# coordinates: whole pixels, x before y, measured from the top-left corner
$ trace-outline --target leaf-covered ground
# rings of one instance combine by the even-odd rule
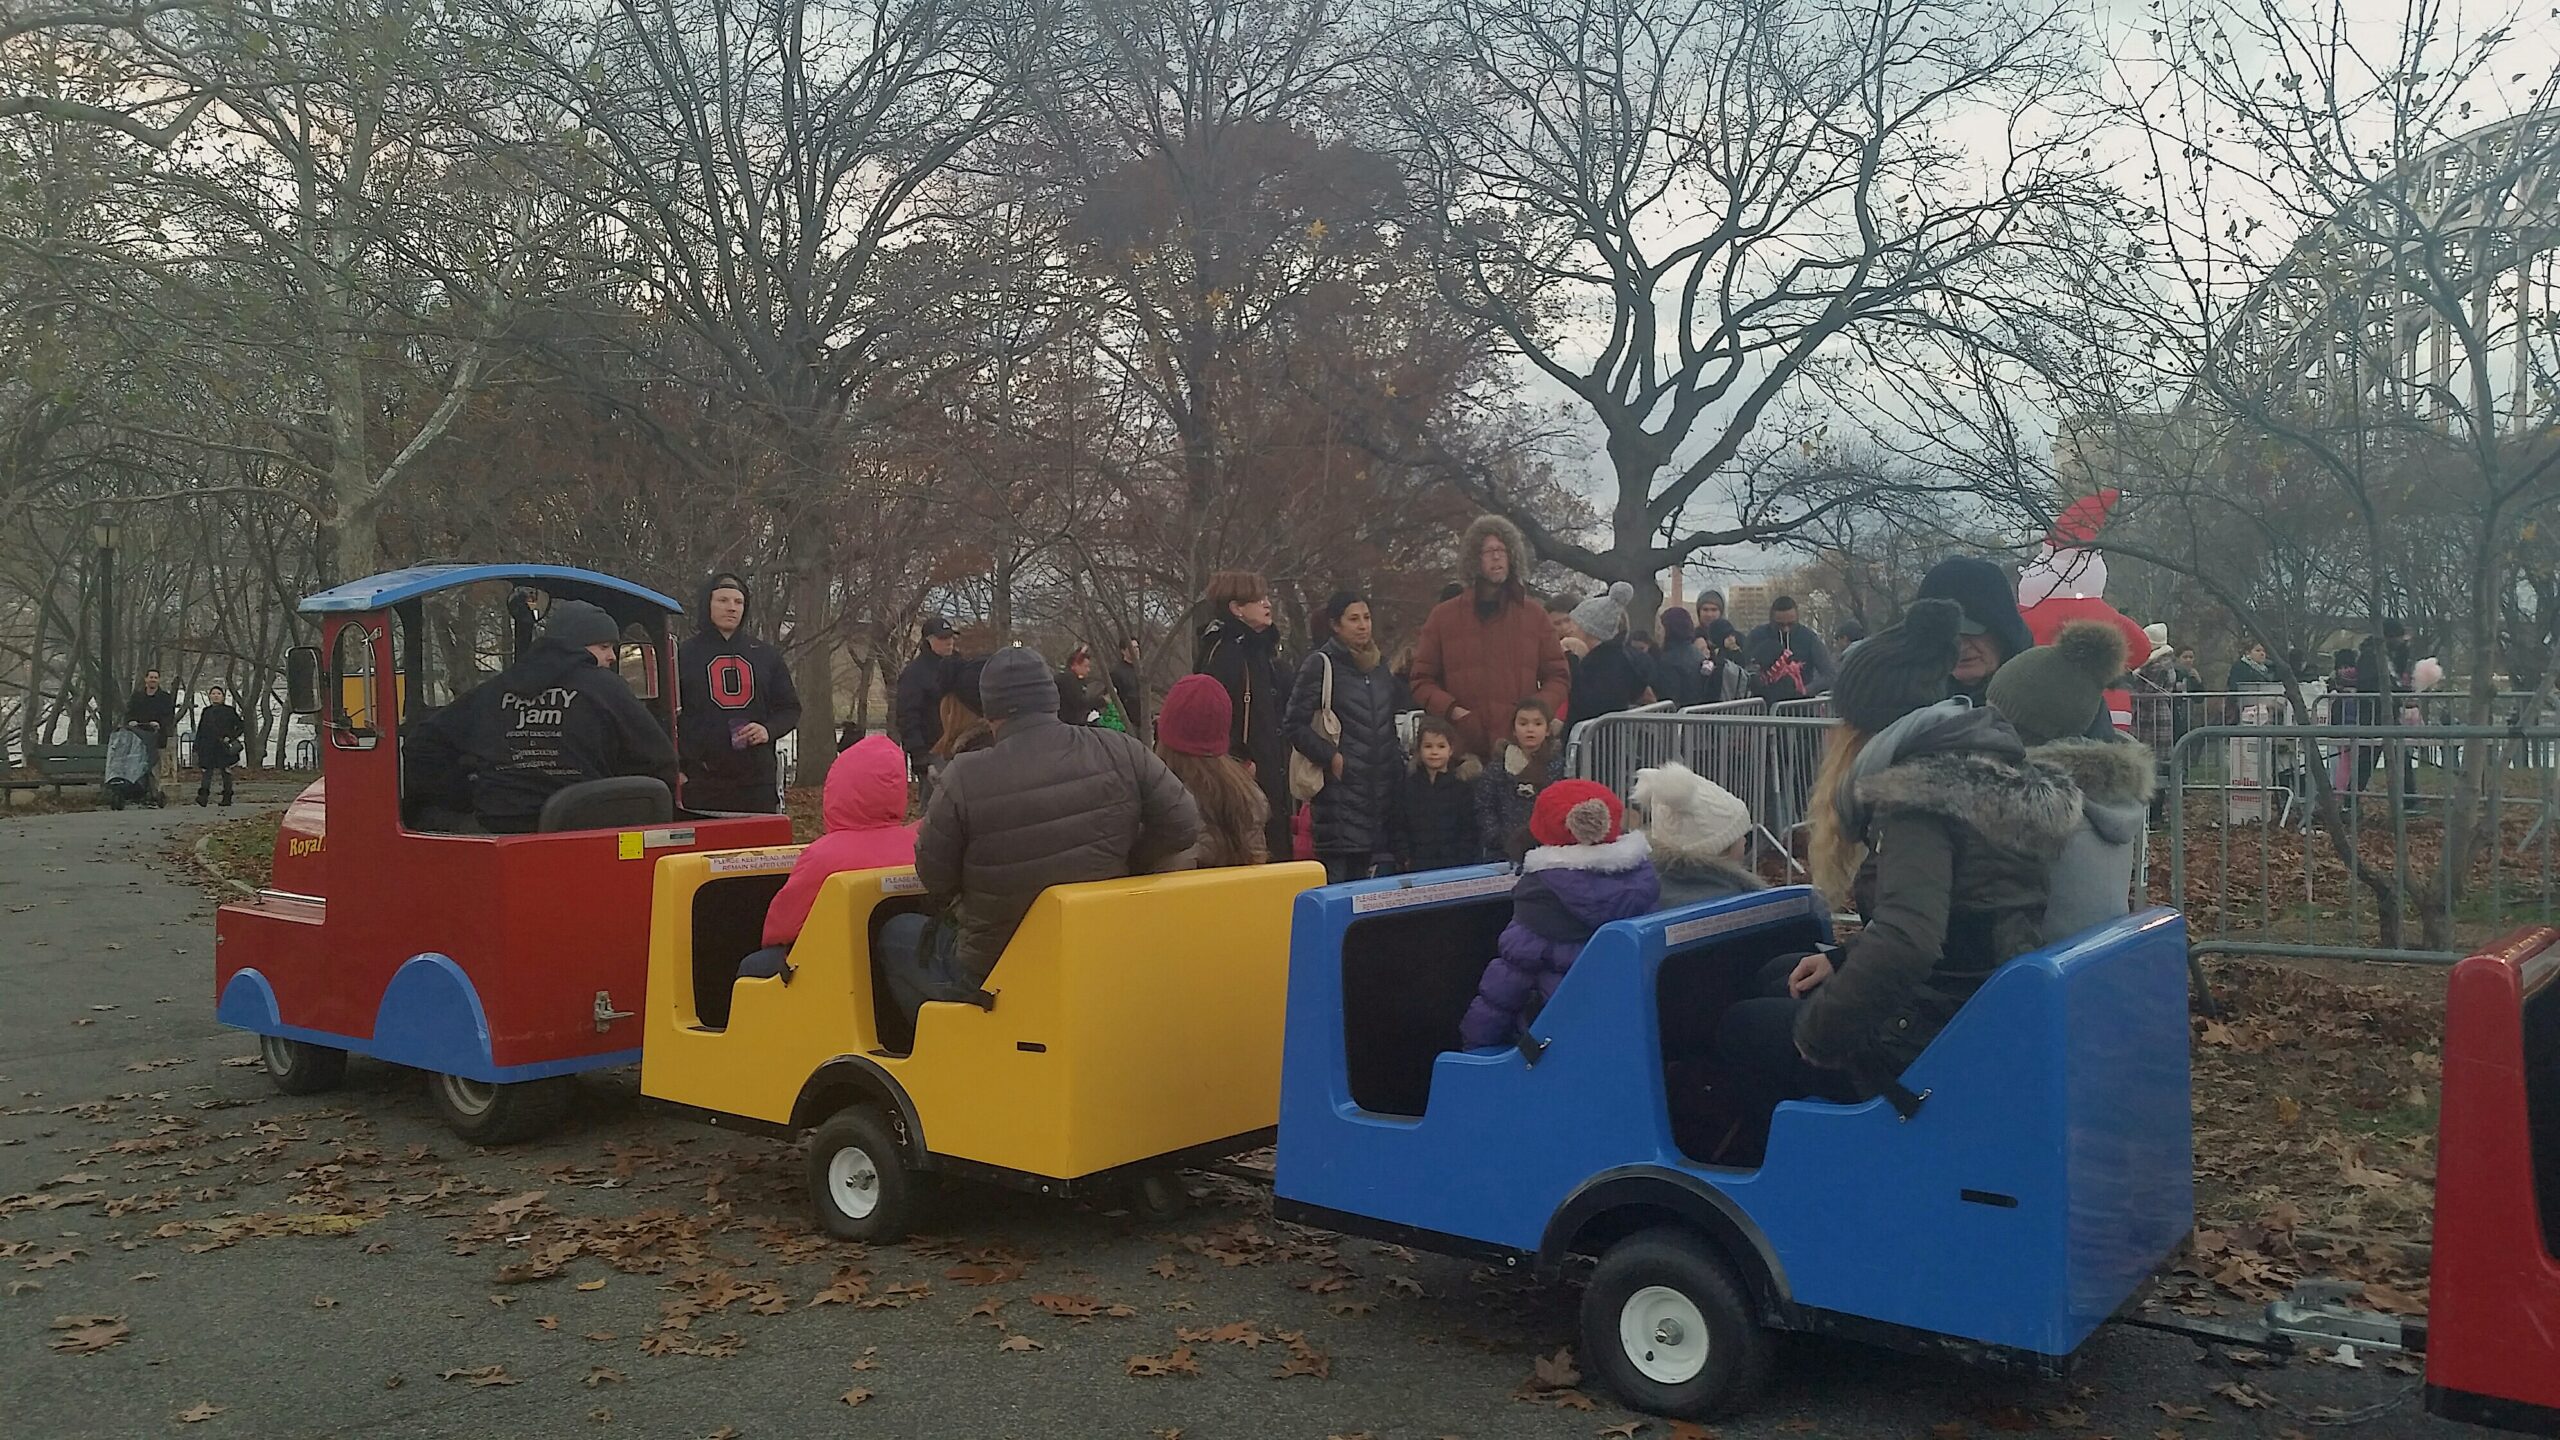
[[[2376,1308],[2409,1310],[2425,1290],[2425,1258],[2433,1207],[2434,1133],[2439,1086],[2444,974],[2440,969],[2308,962],[2226,961],[2207,962],[2220,1016],[2195,1021],[2193,1088],[2199,1229],[2194,1277],[2225,1297],[2252,1302],[2275,1298],[2306,1273],[2372,1282]]]

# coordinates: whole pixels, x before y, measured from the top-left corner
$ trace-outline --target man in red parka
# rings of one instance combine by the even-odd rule
[[[1532,694],[1546,701],[1553,713],[1564,714],[1568,697],[1568,664],[1546,612],[1529,598],[1522,576],[1531,558],[1520,530],[1499,516],[1483,516],[1469,526],[1461,540],[1461,568],[1468,590],[1438,605],[1428,616],[1419,638],[1409,680],[1414,698],[1426,711],[1449,721],[1470,754],[1489,761],[1508,727],[1514,705]]]

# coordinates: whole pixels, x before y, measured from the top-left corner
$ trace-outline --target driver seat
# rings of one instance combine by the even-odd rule
[[[561,789],[547,798],[537,820],[537,833],[663,825],[674,820],[674,794],[663,780],[649,776],[623,776],[580,782]]]

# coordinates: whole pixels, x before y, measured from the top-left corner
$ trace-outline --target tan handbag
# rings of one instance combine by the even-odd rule
[[[1310,801],[1324,789],[1329,777],[1326,769],[1292,746],[1290,754],[1289,785],[1291,797],[1301,803]],[[1334,667],[1329,657],[1319,656],[1324,665],[1320,704],[1310,720],[1310,725],[1317,735],[1338,747],[1341,736],[1341,725],[1332,705]]]

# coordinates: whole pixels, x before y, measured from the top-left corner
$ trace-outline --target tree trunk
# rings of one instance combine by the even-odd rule
[[[333,571],[322,579],[333,584],[358,579],[375,572],[378,553],[377,519],[370,497],[372,476],[365,430],[365,382],[360,360],[352,354],[332,353],[329,358],[330,500],[323,552]]]
[[[794,661],[794,683],[802,704],[797,746],[797,780],[802,786],[821,785],[836,756],[835,629],[831,621],[831,561],[824,526],[804,516],[792,529],[789,549],[793,595],[791,616],[798,653]]]

